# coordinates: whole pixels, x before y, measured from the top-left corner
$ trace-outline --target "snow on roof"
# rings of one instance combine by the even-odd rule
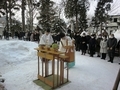
[[[117,27],[119,25],[116,23],[110,23],[106,25],[109,27]]]
[[[117,40],[120,40],[120,30],[117,30],[114,34],[115,38],[117,38]]]

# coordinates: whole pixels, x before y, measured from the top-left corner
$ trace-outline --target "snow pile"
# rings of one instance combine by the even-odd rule
[[[31,60],[34,60],[34,57],[36,53],[34,49],[36,47],[38,47],[38,44],[33,42],[21,41],[16,41],[18,40],[14,41],[15,40],[10,41],[6,41],[2,40],[1,42],[0,40],[1,45],[0,43],[0,59],[2,63],[0,63],[0,67],[1,66],[9,64],[15,64],[20,63]]]
[[[38,44],[33,42],[22,41],[16,40],[11,40],[7,41],[5,40],[1,40],[0,43],[0,74],[5,78],[5,82],[4,84],[7,90],[43,90],[42,87],[39,86],[34,83],[32,81],[37,79],[37,64],[38,64],[37,60],[36,51],[33,49],[38,46]],[[69,80],[72,82],[63,86],[55,90],[112,90],[118,71],[120,67],[120,65],[118,65],[120,59],[117,57],[115,57],[114,63],[107,62],[108,58],[107,56],[106,60],[102,60],[95,55],[94,57],[89,57],[89,55],[88,54],[84,55],[81,55],[81,52],[75,52],[75,67],[71,68],[69,71]],[[51,66],[51,62],[49,62],[49,69]],[[120,90],[120,84],[118,89],[119,90]],[[41,65],[41,59],[40,61],[40,67]]]

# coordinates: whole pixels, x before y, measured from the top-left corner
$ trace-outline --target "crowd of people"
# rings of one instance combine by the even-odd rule
[[[100,35],[92,34],[91,35],[89,34],[77,32],[76,33],[72,32],[73,33],[68,32],[67,34],[62,32],[60,33],[61,32],[55,33],[50,33],[50,29],[47,29],[44,34],[41,35],[40,32],[36,31],[30,32],[29,31],[25,32],[15,32],[14,36],[13,37],[13,38],[17,38],[21,40],[30,41],[34,41],[38,43],[39,45],[43,45],[52,46],[52,44],[57,43],[59,47],[59,51],[64,52],[65,52],[65,46],[70,45],[72,45],[74,42],[75,48],[76,51],[80,51],[82,56],[83,55],[89,54],[91,58],[95,56],[96,53],[98,58],[99,57],[104,60],[106,59],[106,55],[108,54],[109,58],[108,62],[114,63],[112,62],[114,62],[114,58],[116,53],[115,54],[116,50],[118,55],[120,58],[120,40],[117,40],[114,36],[114,34],[106,35],[108,34],[98,34]],[[0,83],[1,81],[0,88],[4,88],[5,89],[3,85],[1,84],[5,81],[4,80],[3,78],[0,78]],[[5,39],[8,39],[9,38],[8,33],[4,32],[3,35]]]
[[[120,40],[117,40],[114,36],[114,34],[109,35],[105,32],[102,34],[96,35],[98,34],[92,34],[76,32],[72,32],[69,30],[66,35],[66,33],[59,33],[61,32],[55,33],[50,33],[50,29],[47,29],[44,34],[42,34],[38,31],[36,30],[31,32],[31,31],[22,32],[22,31],[20,32],[16,31],[13,36],[11,35],[13,38],[17,38],[21,40],[30,41],[35,41],[39,43],[40,44],[47,44],[52,45],[52,43],[56,43],[60,45],[58,46],[61,46],[61,40],[63,43],[64,39],[69,41],[72,40],[76,41],[75,42],[75,50],[77,51],[81,51],[81,55],[85,55],[87,53],[91,56],[89,57],[94,57],[95,54],[97,54],[97,57],[102,57],[100,58],[106,60],[106,56],[108,53],[109,58],[109,62],[113,63],[114,57],[116,55],[115,51],[120,57]],[[7,39],[9,38],[7,37],[9,37],[7,32],[5,30],[3,33],[4,38]],[[66,43],[65,45],[67,45]]]
[[[105,34],[104,35],[102,34],[97,35],[95,34],[88,35],[90,34],[82,33],[82,34],[78,32],[76,33],[66,33],[68,34],[62,33],[57,33],[51,34],[51,37],[50,36],[50,30],[48,30],[47,34],[46,33],[42,36],[44,36],[44,38],[43,37],[39,40],[43,42],[44,40],[44,43],[39,42],[41,43],[39,44],[43,44],[48,43],[49,40],[50,42],[49,46],[50,45],[52,45],[52,43],[58,42],[60,47],[59,48],[60,50],[65,51],[63,46],[62,50],[61,47],[62,46],[68,45],[66,43],[67,40],[68,44],[70,40],[74,40],[75,42],[75,50],[77,51],[81,51],[81,55],[85,55],[87,53],[91,56],[89,57],[94,57],[96,53],[97,55],[97,57],[101,57],[101,59],[105,60],[106,58],[107,53],[109,57],[108,63],[109,62],[113,63],[114,58],[116,55],[117,53],[120,57],[120,40],[118,41],[114,36],[114,34],[109,35]],[[52,41],[50,40],[51,38],[52,36],[53,40]],[[48,35],[50,37],[45,36],[46,35]],[[61,43],[62,41],[62,45]]]
[[[15,38],[16,40],[16,38],[20,40],[31,41],[39,41],[40,34],[39,31],[36,30],[32,31],[25,31],[27,32],[23,31],[16,31],[11,33],[5,30],[4,29],[2,37],[3,35],[4,39],[9,40],[9,37]],[[2,39],[2,38],[1,37],[1,39]]]

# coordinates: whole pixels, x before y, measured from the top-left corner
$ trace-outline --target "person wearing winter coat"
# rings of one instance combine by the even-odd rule
[[[89,42],[89,47],[90,53],[90,57],[94,57],[93,56],[95,53],[96,42],[95,35],[91,35],[91,38]]]
[[[105,59],[106,58],[107,50],[107,37],[105,36],[104,36],[102,41],[101,39],[100,46],[100,53],[102,54],[101,59]]]
[[[110,60],[108,62],[114,63],[113,62],[115,52],[115,49],[117,44],[117,40],[114,36],[114,34],[111,34],[109,37],[108,42],[107,40],[107,45],[108,55]]]
[[[87,48],[87,41],[85,33],[84,32],[81,38],[81,46],[82,54],[80,55],[85,55]]]
[[[100,43],[102,39],[101,35],[99,35],[96,41],[96,47],[97,57],[100,57]]]
[[[80,33],[77,33],[75,36],[75,41],[76,51],[80,51],[81,47],[81,41],[80,43],[81,39]]]

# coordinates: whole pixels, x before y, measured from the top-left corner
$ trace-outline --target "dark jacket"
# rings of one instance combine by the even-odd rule
[[[109,52],[115,52],[115,50],[117,43],[117,39],[115,38],[109,38],[107,42],[108,53]],[[113,49],[110,49],[111,48]]]
[[[89,42],[89,50],[95,52],[96,43],[96,39],[95,38],[91,38]]]
[[[82,50],[86,50],[87,48],[87,41],[86,37],[81,37],[81,48]]]
[[[100,43],[102,39],[103,38],[97,38],[96,43],[96,52],[100,52]]]

